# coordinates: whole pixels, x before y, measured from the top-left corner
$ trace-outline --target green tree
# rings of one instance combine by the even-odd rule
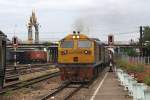
[[[143,31],[143,37],[142,35],[143,40],[144,50],[144,55],[146,56],[150,56],[150,26],[144,26],[146,27],[142,27],[144,28]]]
[[[128,56],[137,56],[138,54],[134,48],[124,48],[123,52],[124,51]]]
[[[143,42],[146,43],[146,41],[150,41],[150,27],[149,26],[145,26],[143,32]]]

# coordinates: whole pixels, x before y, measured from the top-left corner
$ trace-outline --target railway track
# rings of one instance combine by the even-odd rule
[[[61,75],[60,74],[58,70],[57,72],[55,72],[48,74],[35,78],[24,81],[18,82],[4,87],[2,91],[0,91],[0,94],[3,94],[9,91],[11,91],[23,88],[24,87],[26,87],[34,84],[48,79],[51,78]]]
[[[16,77],[18,75],[23,75],[32,73],[37,72],[45,71],[51,68],[55,68],[53,67],[48,66],[53,64],[42,64],[36,65],[38,64],[32,64],[28,66],[27,64],[25,65],[20,65],[19,67],[19,64],[16,68],[16,69],[15,71],[14,66],[11,66],[10,68],[10,66],[6,68],[5,77],[6,75],[6,80],[9,80],[14,78],[14,75]]]
[[[40,66],[42,67],[32,68],[22,68],[14,70],[15,69],[11,70],[8,70],[10,71],[6,70],[6,75],[17,73],[20,75],[23,75],[31,73],[36,72],[44,71],[49,69],[49,67],[45,66]]]
[[[85,86],[82,84],[78,86],[65,97],[64,100],[68,100],[77,92],[82,88]]]
[[[56,100],[58,99],[59,100],[68,100],[77,92],[82,88],[84,87],[84,84],[73,84],[76,86],[72,86],[74,85],[69,82],[63,84],[57,88],[52,92],[49,93],[39,100],[47,100],[51,98],[54,98],[52,99],[56,98]],[[65,90],[69,89],[68,90],[68,91]],[[61,97],[62,94],[63,97]]]
[[[46,95],[39,100],[51,100],[49,99],[56,100],[68,100],[72,98],[70,97],[73,97],[80,89],[84,88],[88,88],[92,85],[95,80],[95,79],[91,80],[90,82],[86,83],[82,83],[74,84],[76,83],[73,84],[69,82],[67,82],[59,86],[58,88],[54,89],[54,91],[51,91]],[[103,72],[102,70],[101,74]]]
[[[52,65],[54,64],[26,64],[24,65],[18,65],[16,66],[12,65],[8,65],[6,68],[6,72],[10,72],[15,70],[15,66],[16,68],[16,70],[22,70],[34,68],[39,68],[43,67],[47,68],[47,66]]]

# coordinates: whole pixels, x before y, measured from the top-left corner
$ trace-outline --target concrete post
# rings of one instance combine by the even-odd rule
[[[47,63],[51,62],[50,61],[50,51],[47,47]]]

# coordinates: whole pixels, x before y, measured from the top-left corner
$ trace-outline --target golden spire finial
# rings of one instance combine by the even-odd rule
[[[35,9],[33,9],[32,12],[32,14],[35,14]]]
[[[35,24],[37,20],[35,13],[35,9],[33,9],[32,12],[32,23],[34,23]]]

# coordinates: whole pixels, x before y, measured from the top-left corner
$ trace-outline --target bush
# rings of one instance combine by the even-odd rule
[[[119,68],[125,68],[127,65],[128,64],[124,61],[120,60],[116,60],[116,66]]]
[[[144,65],[140,64],[137,64],[129,63],[125,61],[121,60],[117,60],[116,63],[116,65],[117,67],[122,69],[128,72],[136,73],[140,73],[145,71]]]
[[[145,67],[142,65],[136,65],[136,67],[135,72],[139,72],[140,73],[145,71]]]
[[[144,83],[148,85],[149,87],[150,85],[150,74],[148,77],[147,75],[144,79]]]

